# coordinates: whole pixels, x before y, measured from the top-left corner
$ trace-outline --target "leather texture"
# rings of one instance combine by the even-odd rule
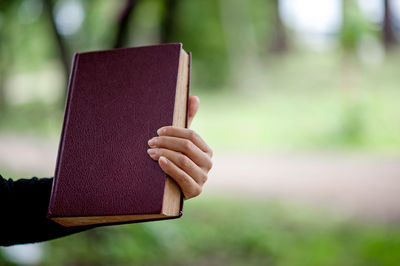
[[[75,54],[69,85],[63,126],[54,180],[48,213],[48,217],[92,216],[161,213],[163,196],[166,176],[157,163],[150,158],[147,153],[149,139],[155,136],[158,128],[172,124],[180,53],[182,46],[180,43],[82,53]]]

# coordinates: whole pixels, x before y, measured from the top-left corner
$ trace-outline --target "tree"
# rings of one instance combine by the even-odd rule
[[[172,40],[173,31],[176,21],[175,21],[177,14],[177,0],[165,0],[164,11],[161,20],[160,40],[163,43],[171,42]]]
[[[279,12],[279,0],[274,0],[272,1],[273,11],[273,26],[272,41],[270,45],[270,51],[274,53],[283,53],[287,51],[288,49],[287,38],[284,26],[281,19]]]
[[[127,0],[124,7],[121,11],[121,12],[119,16],[117,30],[116,38],[113,47],[116,48],[120,48],[126,45],[129,27],[129,22],[134,12],[135,8],[137,5],[137,0]]]
[[[355,0],[342,0],[342,8],[343,20],[341,29],[340,34],[340,41],[343,51],[347,53],[347,56],[355,54],[358,47],[363,37],[364,36],[369,33],[369,29],[368,24],[365,18],[362,14],[360,8]]]
[[[390,0],[384,0],[384,11],[383,32],[383,40],[385,48],[388,49],[392,48],[396,43],[396,39],[393,27],[392,18],[392,11],[391,4]]]
[[[56,19],[54,13],[54,4],[53,0],[44,0],[46,10],[48,19],[54,38],[56,42],[59,53],[59,57],[62,63],[66,82],[65,88],[61,102],[63,107],[67,92],[67,85],[70,68],[71,49],[68,45],[67,41],[60,33],[57,28],[56,23]],[[112,46],[109,48],[118,48],[122,47],[126,45],[129,27],[129,22],[136,6],[137,0],[127,0],[118,16],[116,33],[114,42],[110,44]],[[1,98],[1,92],[0,95]]]
[[[62,63],[65,75],[67,77],[69,76],[70,66],[70,53],[65,40],[61,34],[59,32],[56,25],[54,11],[54,4],[52,0],[44,0],[44,5],[46,10],[49,23],[51,27],[52,32],[57,44],[60,59]],[[65,93],[64,97],[66,95],[66,91]]]
[[[19,6],[20,2],[19,1],[5,0],[0,2],[0,9],[2,17],[2,24],[0,28],[0,90],[0,113],[5,111],[7,106],[5,88],[5,82],[9,72],[12,66],[13,56],[10,49],[12,44],[10,44],[13,40],[12,35],[7,29],[10,25],[14,15],[15,15],[15,9]]]

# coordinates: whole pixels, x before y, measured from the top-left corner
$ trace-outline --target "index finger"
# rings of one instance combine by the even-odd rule
[[[184,128],[180,128],[172,126],[166,126],[157,130],[158,135],[161,136],[170,136],[187,139],[191,140],[193,144],[194,144],[204,152],[208,154],[211,158],[213,153],[212,150],[202,138],[194,131],[190,129]]]

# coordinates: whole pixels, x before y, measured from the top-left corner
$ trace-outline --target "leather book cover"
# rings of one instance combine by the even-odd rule
[[[69,84],[64,119],[51,197],[48,212],[48,218],[61,217],[108,216],[151,214],[161,212],[163,203],[164,189],[167,177],[156,162],[147,155],[148,140],[155,136],[158,128],[173,124],[174,108],[182,43],[138,47],[80,53],[75,53]],[[181,197],[181,210],[183,201]]]

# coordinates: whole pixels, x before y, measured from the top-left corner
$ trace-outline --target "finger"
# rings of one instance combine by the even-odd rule
[[[161,148],[160,149],[154,148],[156,149],[148,149],[148,153],[153,160],[158,160],[161,156],[165,157],[170,161],[171,161],[188,175],[195,180],[196,183],[203,185],[207,180],[207,174],[189,158],[183,154],[178,152]]]
[[[188,109],[188,126],[189,128],[191,124],[193,120],[193,119],[197,112],[199,108],[200,102],[200,100],[198,96],[189,96]]]
[[[150,147],[155,148],[164,148],[175,151],[184,153],[187,156],[195,163],[200,167],[207,169],[211,169],[212,163],[210,157],[194,144],[190,140],[181,138],[166,136],[158,136],[160,137],[155,137],[151,139],[148,143]]]
[[[166,126],[161,128],[157,131],[157,132],[159,136],[169,136],[181,138],[190,140],[198,147],[204,152],[208,154],[211,158],[213,153],[212,150],[202,138],[194,131],[189,129],[170,126]]]
[[[202,189],[200,185],[198,184],[189,176],[181,169],[174,164],[174,163],[170,161],[166,158],[162,156],[161,156],[158,162],[163,171],[167,174],[173,179],[175,180],[180,187],[184,195],[185,199],[189,199],[197,196],[201,193]]]

